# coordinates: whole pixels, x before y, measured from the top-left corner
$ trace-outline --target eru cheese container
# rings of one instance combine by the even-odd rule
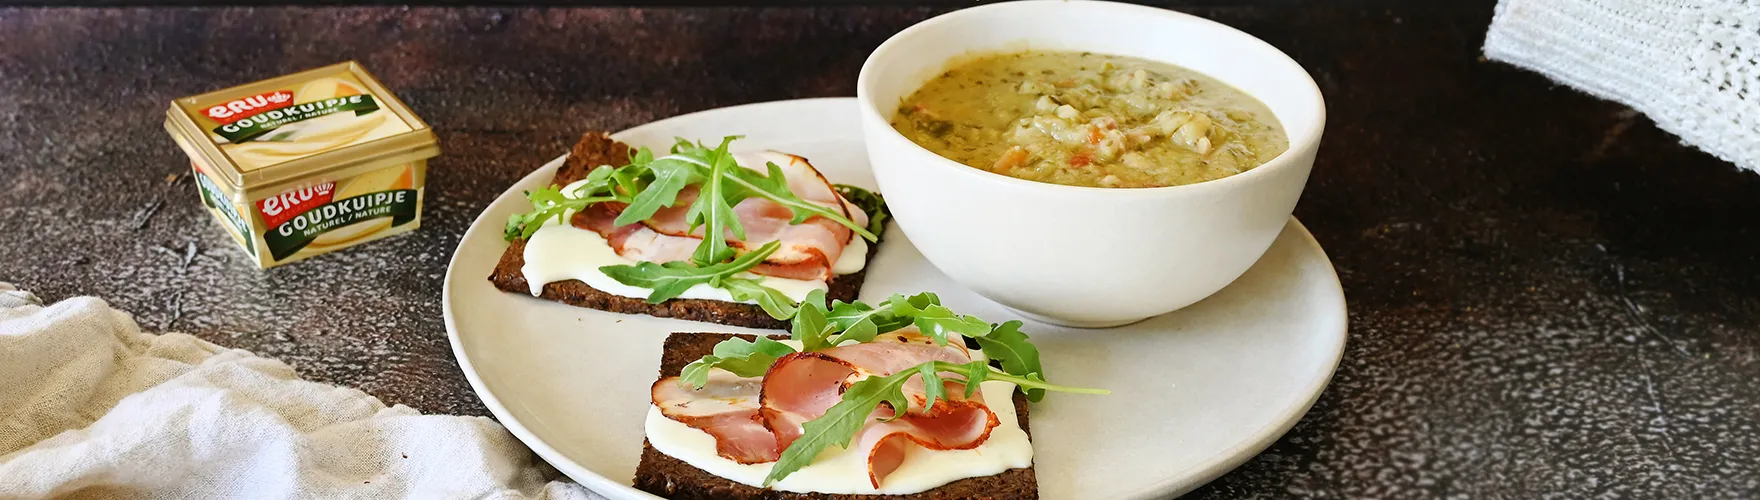
[[[348,62],[172,101],[164,126],[191,161],[201,201],[264,269],[415,229],[419,226],[427,161],[439,152],[433,131],[358,63]]]

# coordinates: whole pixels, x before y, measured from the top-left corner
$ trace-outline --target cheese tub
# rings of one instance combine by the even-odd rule
[[[436,138],[430,128],[358,63],[348,62],[172,101],[164,126],[190,160],[200,200],[222,226],[264,269],[414,230],[419,227],[428,159],[439,154]]]

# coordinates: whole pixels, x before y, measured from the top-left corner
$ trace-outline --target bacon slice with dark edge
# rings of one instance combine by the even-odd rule
[[[913,409],[902,417],[888,422],[884,420],[892,417],[894,411],[884,406],[878,409],[857,439],[857,450],[868,450],[869,476],[873,487],[878,489],[885,477],[902,465],[908,448],[912,444],[934,450],[973,449],[988,439],[991,430],[1000,423],[996,415],[984,404],[981,393],[974,393],[972,399],[964,399],[965,384],[949,381],[945,385],[948,400],[939,400],[926,413],[922,412],[923,400],[920,395],[914,396]]]
[[[618,214],[610,207],[611,203],[601,203],[590,206],[574,215],[569,222],[575,227],[599,233],[619,255],[634,260],[660,263],[689,260],[701,240],[697,238],[673,236],[658,233],[640,223],[618,226],[613,224]]]
[[[779,359],[765,376],[760,401],[760,417],[777,437],[779,449],[785,449],[802,435],[802,424],[822,415],[840,400],[848,385],[868,376],[888,376],[928,361],[970,362],[970,353],[961,345],[938,346],[921,334],[888,333],[871,342],[791,355]],[[963,383],[946,381],[946,397],[924,411],[925,398],[921,379],[908,380],[902,390],[913,406],[902,417],[888,421],[896,410],[883,405],[871,416],[854,449],[868,451],[871,484],[877,489],[885,477],[901,465],[909,444],[937,450],[970,449],[979,446],[1000,422],[984,403],[981,393],[974,393],[972,399],[965,399]]]
[[[811,217],[800,224],[792,224],[792,210],[766,199],[753,197],[741,201],[732,208],[745,233],[744,240],[730,234],[723,235],[733,247],[743,249],[756,248],[772,241],[782,241],[781,247],[761,264],[750,270],[753,274],[803,280],[830,280],[832,268],[852,239],[859,236],[843,225],[820,216]],[[596,204],[575,215],[570,222],[577,227],[600,233],[620,255],[633,260],[657,262],[688,260],[703,236],[702,227],[692,231],[686,219],[690,204],[698,197],[699,189],[694,184],[680,191],[673,206],[660,208],[652,217],[637,224],[616,226],[613,221],[625,205],[618,203]],[[787,179],[790,191],[801,199],[834,209],[858,225],[866,225],[869,216],[860,209],[845,202],[830,183],[803,157],[767,151],[762,153],[734,155],[742,167],[767,173],[767,163],[777,163]]]
[[[743,464],[770,462],[778,459],[780,452],[776,438],[762,422],[759,416],[759,398],[762,381],[760,377],[743,378],[723,370],[713,370],[706,385],[700,389],[693,389],[680,384],[676,376],[657,381],[651,388],[653,404],[668,418],[708,433],[716,438],[718,455]]]
[[[970,353],[961,345],[938,346],[919,333],[888,333],[871,342],[783,356],[760,378],[740,378],[726,371],[714,370],[706,387],[696,390],[679,386],[677,377],[664,378],[653,386],[653,401],[666,417],[712,434],[717,440],[718,454],[740,463],[772,462],[802,434],[802,424],[823,415],[827,409],[839,402],[846,387],[867,376],[887,376],[932,360],[962,363],[971,361]],[[875,488],[903,462],[910,445],[936,450],[972,449],[983,443],[1000,421],[976,392],[967,400],[962,382],[945,381],[945,397],[926,409],[922,380],[912,378],[903,389],[912,406],[903,416],[892,420],[895,410],[884,404],[877,409],[851,447],[868,454],[870,481]]]

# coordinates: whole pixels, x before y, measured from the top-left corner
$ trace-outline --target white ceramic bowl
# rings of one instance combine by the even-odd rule
[[[925,21],[894,35],[871,54],[860,72],[857,91],[866,146],[880,188],[901,227],[926,258],[953,279],[984,296],[1037,319],[1077,327],[1116,326],[1173,311],[1203,299],[1239,277],[1264,253],[1288,220],[1310,172],[1324,125],[1324,101],[1313,79],[1288,56],[1260,40],[1222,24],[1167,10],[1110,2],[1049,0],[1002,3],[960,10]],[[1289,134],[1290,150],[1262,166],[1230,177],[1190,185],[1137,189],[1074,187],[1018,179],[973,168],[945,159],[911,142],[888,124],[901,100],[946,68],[948,60],[965,54],[1029,49],[1088,51],[1141,58],[1184,66],[1226,82],[1267,104]]]

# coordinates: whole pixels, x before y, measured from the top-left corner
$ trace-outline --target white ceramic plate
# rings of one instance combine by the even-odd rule
[[[1049,378],[1061,384],[1112,389],[1112,396],[1052,395],[1031,409],[1039,491],[1045,499],[1164,497],[1186,492],[1228,471],[1265,448],[1297,422],[1324,389],[1341,356],[1346,330],[1345,303],[1337,276],[1317,242],[1293,218],[1265,256],[1234,284],[1191,307],[1143,322],[1109,330],[1071,330],[1028,321],[1026,329],[1042,351]],[[643,443],[642,426],[665,335],[675,331],[757,332],[741,328],[584,309],[496,290],[486,279],[506,246],[501,234],[507,216],[530,209],[521,192],[547,184],[561,157],[516,183],[486,209],[461,240],[448,272],[443,294],[445,318],[452,347],[472,387],[503,425],[550,463],[575,480],[611,498],[655,498],[630,487]],[[675,136],[711,141],[729,133],[747,136],[734,144],[739,149],[776,149],[806,156],[833,181],[872,187],[853,98],[772,102],[705,111],[655,122],[616,134],[615,138],[635,145],[668,146]],[[1020,318],[1006,309],[959,287],[921,257],[897,226],[886,231],[860,297],[881,299],[895,292],[936,291],[951,308],[996,322]]]

